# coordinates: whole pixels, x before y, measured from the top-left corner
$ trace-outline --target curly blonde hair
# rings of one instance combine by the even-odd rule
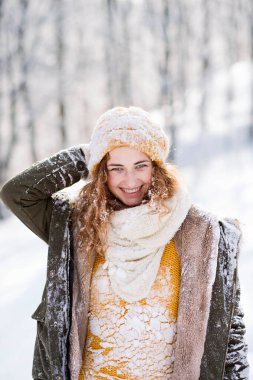
[[[107,162],[109,158],[109,153],[107,153],[97,167],[94,175],[94,179],[85,185],[80,192],[73,212],[74,232],[75,244],[77,249],[82,251],[84,248],[88,255],[92,252],[96,254],[104,255],[107,247],[107,234],[110,217],[113,212],[127,207],[110,192],[107,183]],[[149,203],[151,207],[155,208],[161,214],[167,211],[168,207],[164,202],[173,196],[177,191],[179,184],[179,176],[176,167],[171,164],[163,164],[152,161],[153,169],[152,183],[142,203]]]

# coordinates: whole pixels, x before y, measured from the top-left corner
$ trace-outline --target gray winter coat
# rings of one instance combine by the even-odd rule
[[[232,220],[217,221],[210,215],[192,207],[182,226],[175,237],[178,252],[188,252],[181,255],[181,280],[178,325],[178,345],[175,362],[175,380],[227,380],[248,379],[247,347],[244,341],[245,327],[243,321],[243,314],[239,306],[240,292],[237,274],[237,265],[240,236],[240,231],[236,222]],[[1,196],[6,205],[37,235],[49,245],[48,255],[47,278],[41,302],[32,317],[37,321],[37,332],[32,375],[35,380],[76,380],[69,366],[71,347],[70,339],[73,285],[73,252],[71,215],[73,207],[69,200],[55,193],[64,188],[70,186],[88,174],[82,147],[72,147],[34,165],[6,183],[2,189]],[[189,267],[192,273],[191,286],[187,278]],[[218,228],[219,237],[216,243],[215,237]],[[208,276],[214,277],[210,283]],[[216,250],[218,255],[213,254]],[[206,296],[209,291],[210,297]]]

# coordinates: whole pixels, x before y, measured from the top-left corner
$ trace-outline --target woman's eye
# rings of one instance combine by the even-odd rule
[[[113,168],[109,171],[115,171],[120,172],[124,169],[123,168],[117,167]]]
[[[141,165],[137,165],[136,168],[137,169],[141,169],[145,167],[147,167],[147,165],[145,164],[139,164]]]

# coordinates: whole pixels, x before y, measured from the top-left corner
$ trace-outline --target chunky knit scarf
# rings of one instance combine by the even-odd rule
[[[161,258],[166,244],[172,239],[184,220],[189,210],[191,204],[187,191],[181,188],[173,197],[166,201],[169,211],[162,215],[148,204],[144,204],[139,206],[121,210],[114,213],[111,220],[108,233],[108,248],[105,255],[106,259],[105,265],[108,269],[111,285],[116,294],[127,301],[132,302],[145,298],[148,294],[154,282],[159,269]]]

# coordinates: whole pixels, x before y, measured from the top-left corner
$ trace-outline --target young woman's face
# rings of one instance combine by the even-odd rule
[[[151,183],[153,168],[151,159],[145,154],[133,148],[127,147],[119,147],[111,151],[109,155],[109,160],[107,161],[108,181],[108,187],[112,194],[127,206],[135,206],[140,204],[147,193]]]

